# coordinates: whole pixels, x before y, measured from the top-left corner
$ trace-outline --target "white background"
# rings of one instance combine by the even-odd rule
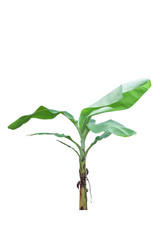
[[[158,1],[93,1],[43,1],[39,0],[17,1],[2,0],[0,4],[0,102],[1,106],[0,131],[1,146],[0,151],[0,240],[9,240],[93,239],[110,240],[160,240],[160,177],[159,118],[160,42],[159,28],[160,20]],[[142,78],[149,78],[152,82],[152,87],[133,107],[128,110],[100,115],[96,118],[98,122],[111,118],[138,132],[136,136],[125,138],[113,136],[98,143],[90,152],[87,159],[87,166],[90,172],[89,177],[92,187],[93,202],[91,205],[88,194],[88,211],[78,211],[79,193],[76,184],[79,179],[78,170],[78,159],[75,153],[57,142],[55,136],[42,136],[26,137],[30,133],[47,131],[69,134],[75,139],[79,141],[75,127],[63,116],[59,116],[53,120],[43,120],[33,119],[18,129],[13,131],[6,129],[8,125],[22,115],[33,113],[41,105],[53,109],[68,111],[78,119],[80,110],[90,105],[124,82],[135,80]],[[94,139],[94,135],[90,134],[87,145]]]

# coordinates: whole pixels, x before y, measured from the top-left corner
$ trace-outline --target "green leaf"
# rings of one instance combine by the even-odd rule
[[[88,153],[88,152],[91,148],[94,145],[99,141],[110,136],[112,133],[118,136],[127,137],[131,136],[135,134],[136,134],[136,132],[115,121],[111,120],[107,120],[109,121],[103,122],[98,124],[92,123],[87,124],[88,129],[92,131],[94,133],[96,133],[105,132],[101,135],[96,137],[94,141],[91,144],[86,151],[86,156]]]
[[[78,128],[78,121],[75,120],[73,116],[69,113],[65,111],[60,111],[49,109],[43,106],[41,106],[32,114],[23,116],[19,118],[11,124],[8,127],[8,128],[13,130],[18,128],[22,126],[24,124],[28,122],[31,118],[44,119],[52,119],[56,117],[57,115],[61,114],[65,116]]]
[[[78,143],[73,140],[69,135],[67,135],[56,133],[33,133],[35,134],[30,134],[27,136],[41,135],[53,135],[61,138],[65,138],[69,140],[75,144],[77,146],[80,151],[82,151],[81,148]]]
[[[92,116],[107,112],[122,110],[127,109],[134,105],[142,96],[151,86],[151,81],[148,79],[141,79],[143,80],[139,80],[126,83],[121,85],[95,103],[88,107],[82,110],[79,119],[79,126],[81,130],[81,132],[85,131],[86,127],[87,124]]]
[[[93,141],[86,151],[86,157],[88,153],[88,152],[91,148],[93,146],[99,141],[110,136],[112,134],[108,132],[106,132],[101,135],[96,137],[94,141]]]
[[[70,148],[77,153],[78,156],[80,157],[79,153],[72,147],[69,145],[61,141],[57,140],[57,141]]]
[[[112,133],[118,136],[127,137],[131,136],[135,134],[136,134],[136,132],[128,128],[127,128],[123,125],[117,122],[112,120],[108,120],[108,121],[97,124],[88,124],[87,126],[91,131],[95,133],[104,132],[112,134]]]

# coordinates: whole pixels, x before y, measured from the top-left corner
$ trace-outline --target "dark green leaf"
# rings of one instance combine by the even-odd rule
[[[23,116],[19,118],[18,119],[8,126],[8,128],[13,130],[18,128],[27,122],[32,118],[43,119],[52,119],[56,117],[57,115],[61,114],[67,117],[76,127],[77,129],[78,125],[78,121],[75,120],[73,116],[69,113],[65,111],[60,111],[49,109],[43,106],[41,106],[32,114]]]

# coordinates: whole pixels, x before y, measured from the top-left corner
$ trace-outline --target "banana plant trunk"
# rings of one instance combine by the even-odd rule
[[[86,177],[88,173],[88,169],[86,169],[86,161],[85,146],[85,142],[83,139],[81,142],[82,153],[81,151],[79,162],[80,164],[79,175],[80,173],[80,188],[79,205],[79,210],[87,210],[87,191],[88,191],[86,186],[86,182],[87,178]]]
[[[81,210],[87,210],[87,195],[86,180],[86,161],[85,156],[82,158],[80,158],[80,193],[79,208]]]

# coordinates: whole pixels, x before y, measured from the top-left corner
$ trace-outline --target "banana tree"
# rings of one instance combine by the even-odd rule
[[[87,194],[88,190],[86,184],[87,186],[87,180],[88,170],[86,167],[86,158],[88,153],[93,146],[99,141],[108,137],[112,134],[123,137],[128,137],[134,135],[136,132],[115,121],[111,120],[106,121],[101,123],[97,123],[92,117],[99,114],[109,112],[123,110],[127,109],[134,105],[141,97],[151,86],[151,81],[148,79],[143,79],[141,80],[133,81],[121,85],[105,96],[98,101],[88,107],[83,109],[80,114],[79,121],[74,118],[71,114],[66,111],[59,111],[40,106],[34,113],[20,117],[7,127],[13,130],[18,128],[29,121],[31,118],[44,119],[52,119],[61,114],[68,118],[73,124],[77,130],[79,134],[80,138],[80,143],[77,143],[71,136],[63,134],[55,133],[38,133],[30,134],[30,136],[37,135],[45,135],[43,134],[53,135],[59,138],[65,138],[71,142],[75,145],[75,147],[68,145],[69,144],[59,140],[57,140],[61,143],[70,148],[78,155],[79,161],[79,171],[80,179],[77,185],[80,191],[79,206],[79,210],[87,210]],[[94,141],[86,148],[85,144],[86,138],[90,131],[97,134],[101,133],[100,135],[96,136]]]

